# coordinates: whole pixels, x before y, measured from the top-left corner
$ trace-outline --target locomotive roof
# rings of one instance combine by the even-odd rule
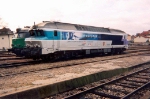
[[[28,33],[29,32],[29,28],[27,28],[25,27],[25,28],[18,28],[16,29],[16,33]],[[17,32],[17,31],[19,31]],[[17,29],[18,29],[18,30]]]
[[[125,33],[123,31],[115,29],[112,29],[101,27],[90,26],[77,24],[65,23],[61,22],[49,21],[43,21],[42,23],[36,24],[36,27],[39,28],[48,28],[57,29],[72,30],[87,31],[101,32],[105,32],[110,33],[112,30],[113,32],[111,33],[116,32],[114,33],[120,32]],[[34,27],[33,25],[32,29]]]
[[[28,32],[29,30],[29,28],[23,28],[19,31],[22,32]]]
[[[121,33],[119,32],[124,33],[126,33],[124,31],[116,29],[111,29],[109,30],[113,33]]]

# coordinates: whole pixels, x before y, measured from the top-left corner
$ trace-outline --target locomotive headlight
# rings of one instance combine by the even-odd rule
[[[36,45],[35,43],[34,47],[38,47],[37,43]]]
[[[38,47],[41,47],[39,46],[41,45],[37,44]]]
[[[35,47],[40,47],[40,45],[36,44]]]
[[[33,47],[36,47],[36,44],[34,44]]]
[[[26,44],[26,47],[30,47],[30,45],[28,44]]]

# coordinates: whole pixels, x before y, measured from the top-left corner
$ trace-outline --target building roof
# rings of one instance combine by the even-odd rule
[[[150,36],[146,36],[140,35],[142,36],[134,36],[134,38],[139,38],[137,37],[141,38],[140,37],[146,38],[150,38]]]
[[[4,28],[0,29],[0,35],[13,35],[13,32],[8,28],[2,27]]]
[[[143,33],[137,33],[136,36],[141,36],[145,37],[150,36],[150,30],[146,31],[141,32]]]
[[[129,34],[127,34],[127,36],[132,36]]]
[[[139,35],[144,36],[149,35],[149,31],[144,31]]]

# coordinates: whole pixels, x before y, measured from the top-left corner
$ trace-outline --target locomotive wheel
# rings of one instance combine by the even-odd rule
[[[114,49],[113,48],[111,54],[114,55],[116,54],[116,50]]]
[[[35,57],[33,57],[34,62],[36,60],[38,59]]]
[[[71,58],[71,57],[70,53],[67,53],[63,55],[65,60],[67,60]]]
[[[122,48],[121,50],[120,48],[120,54],[124,53],[123,52]]]
[[[60,59],[60,57],[57,53],[56,55],[55,53],[54,60],[56,60],[56,61]]]
[[[45,61],[49,60],[47,58],[49,57],[43,56],[40,58],[44,61]]]

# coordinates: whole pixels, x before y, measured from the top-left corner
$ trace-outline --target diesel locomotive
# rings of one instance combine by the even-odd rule
[[[128,48],[127,35],[124,31],[116,29],[107,28],[101,27],[91,26],[76,24],[66,23],[60,22],[42,21],[44,22],[35,25],[31,27],[29,31],[31,37],[25,38],[26,47],[22,49],[20,54],[25,57],[29,57],[34,59],[35,60],[40,59],[44,60],[48,60],[60,58],[68,58],[75,57],[79,55],[83,55],[100,54],[120,54]]]
[[[25,49],[26,44],[25,43],[25,38],[29,37],[30,36],[29,32],[29,28],[31,27],[28,26],[23,27],[25,28],[17,28],[16,31],[15,36],[12,40],[12,53],[16,54],[16,56],[21,56],[21,49],[22,51],[24,47]]]

